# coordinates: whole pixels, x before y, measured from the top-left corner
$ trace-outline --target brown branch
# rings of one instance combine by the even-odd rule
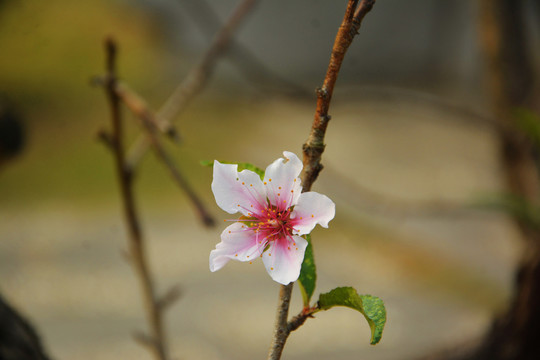
[[[106,85],[106,91],[110,106],[111,112],[112,130],[111,139],[113,146],[116,167],[123,203],[123,208],[129,235],[129,249],[131,261],[141,283],[147,319],[150,327],[152,344],[150,348],[156,359],[161,360],[166,360],[167,356],[164,331],[162,321],[162,315],[156,299],[154,285],[150,273],[146,256],[143,237],[134,198],[132,177],[126,167],[123,138],[123,131],[120,104],[120,99],[115,89],[117,85],[116,68],[116,62],[117,46],[113,39],[109,38],[105,40],[106,54],[106,68],[107,72]]]
[[[211,45],[206,52],[201,61],[197,66],[193,68],[172,94],[162,107],[157,116],[157,120],[160,128],[166,130],[171,128],[173,119],[179,115],[186,107],[193,98],[204,88],[213,72],[216,64],[230,46],[234,33],[239,27],[242,22],[253,8],[258,0],[242,0],[238,6],[237,6],[228,20],[216,35]],[[132,146],[128,156],[130,164],[137,164],[146,153],[150,145],[149,139],[141,136]]]
[[[168,169],[174,181],[185,193],[195,208],[203,224],[207,226],[213,226],[216,222],[207,209],[202,201],[191,187],[179,169],[175,164],[171,156],[169,156],[156,133],[162,130],[156,122],[156,118],[144,101],[135,91],[131,89],[125,84],[117,83],[114,89],[117,96],[136,116],[140,120],[147,134],[147,138],[157,156]],[[130,164],[126,162],[126,169],[132,174],[135,164]],[[106,141],[102,131],[98,134],[102,140]],[[105,84],[97,78],[95,83],[100,84]],[[174,131],[168,133],[173,136],[178,134]]]
[[[200,218],[205,226],[215,226],[215,221],[207,210],[202,201],[197,195],[174,162],[171,156],[169,156],[156,133],[156,128],[153,122],[146,116],[143,116],[148,113],[144,111],[137,114],[142,123],[143,127],[146,131],[147,137],[156,155],[167,168],[176,184],[184,191],[195,208]],[[123,99],[128,105],[130,99],[124,97]]]
[[[166,126],[158,121],[158,117],[154,115],[154,113],[148,106],[144,100],[133,90],[128,85],[118,82],[115,90],[118,95],[130,110],[136,115],[151,126],[154,130],[158,130],[164,133],[176,142],[180,142],[180,137],[175,127],[171,124],[166,124]],[[127,164],[133,168],[133,164]]]
[[[332,52],[330,61],[324,82],[321,88],[317,90],[317,106],[311,132],[307,141],[303,146],[304,157],[303,161],[304,165],[304,171],[302,179],[303,190],[308,192],[322,168],[320,161],[324,148],[324,137],[328,123],[331,118],[328,113],[333,92],[344,57],[354,37],[358,32],[362,20],[366,13],[370,11],[376,0],[362,0],[358,6],[358,0],[350,0],[342,23],[338,31]]]
[[[304,167],[301,176],[303,191],[309,191],[313,183],[322,169],[320,162],[324,147],[324,138],[327,126],[330,119],[328,112],[335,84],[345,55],[360,27],[363,18],[373,7],[375,0],[361,0],[359,5],[357,0],[349,0],[344,18],[336,36],[323,86],[317,92],[317,104],[315,116],[310,134],[307,141],[303,146],[304,158]],[[298,316],[294,318],[292,323],[287,320],[292,290],[294,282],[287,285],[281,285],[274,333],[267,360],[279,360],[288,337],[291,331],[301,325],[305,320],[295,320]]]
[[[271,87],[271,91],[278,91],[289,96],[294,96],[306,98],[311,98],[312,93],[303,87],[281,76],[277,73],[263,64],[258,58],[250,49],[234,39],[231,39],[231,43],[227,52],[227,57],[245,78],[249,81],[265,90]],[[195,21],[207,37],[213,38],[214,34],[221,26],[221,22],[219,17],[207,1],[203,0],[178,1],[189,11],[190,19]]]
[[[314,307],[307,307],[302,310],[299,314],[294,317],[288,322],[287,327],[288,331],[291,332],[297,329],[305,323],[305,322],[308,318],[312,318],[314,313],[318,311],[318,307],[316,306]]]

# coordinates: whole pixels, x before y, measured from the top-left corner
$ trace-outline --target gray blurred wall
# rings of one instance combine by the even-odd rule
[[[481,59],[478,47],[476,29],[477,11],[476,0],[379,0],[365,19],[361,29],[360,37],[356,39],[347,56],[340,77],[340,85],[374,85],[395,86],[435,92],[444,88],[465,99],[482,92],[482,82]],[[247,47],[267,66],[283,76],[312,89],[319,84],[324,76],[333,40],[347,4],[347,0],[262,0],[242,28],[237,39]],[[194,59],[199,58],[209,42],[194,19],[194,14],[201,3],[197,0],[137,0],[139,5],[151,10],[161,20],[171,46],[184,56]],[[240,0],[204,0],[224,19]],[[528,10],[532,10],[532,1],[527,1]],[[209,23],[207,27],[214,31],[213,25]],[[225,68],[225,74],[233,68]]]

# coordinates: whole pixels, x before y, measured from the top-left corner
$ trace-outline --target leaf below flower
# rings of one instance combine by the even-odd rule
[[[380,298],[369,295],[358,295],[357,291],[351,287],[338,287],[327,293],[321,294],[319,298],[318,305],[318,310],[327,310],[335,306],[344,306],[358,311],[364,315],[371,329],[371,339],[370,343],[373,345],[377,344],[381,339],[386,320],[386,310],[383,302]]]
[[[312,243],[311,241],[311,237],[308,233],[305,237],[308,242],[308,245],[305,252],[304,258],[301,269],[300,275],[298,280],[300,289],[303,299],[304,307],[309,307],[311,298],[314,292],[316,285],[316,268],[314,260]]]

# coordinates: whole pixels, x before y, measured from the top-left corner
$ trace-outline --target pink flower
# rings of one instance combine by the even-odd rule
[[[239,212],[243,215],[221,233],[221,241],[210,254],[210,268],[212,272],[219,270],[231,259],[251,262],[261,256],[268,273],[277,282],[285,285],[298,279],[307,243],[301,236],[311,232],[317,223],[326,228],[335,215],[335,205],[327,196],[314,192],[302,192],[299,175],[304,165],[294,153],[284,151],[284,158],[279,158],[267,167],[263,182],[257,174],[249,170],[237,171],[237,165],[224,164],[214,161],[212,189],[218,206],[230,214]]]

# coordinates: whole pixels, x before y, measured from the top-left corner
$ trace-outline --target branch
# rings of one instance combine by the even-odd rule
[[[128,229],[129,239],[129,250],[133,266],[141,283],[147,319],[151,332],[151,349],[156,359],[161,360],[167,360],[167,356],[164,331],[162,321],[162,315],[156,299],[154,286],[147,262],[142,233],[134,198],[132,177],[126,166],[123,139],[123,132],[120,105],[120,99],[116,91],[117,84],[116,69],[116,63],[117,45],[111,37],[105,40],[106,54],[106,63],[107,75],[105,88],[111,109],[112,133],[110,137],[121,191],[124,213]]]
[[[191,71],[175,90],[159,111],[157,117],[159,128],[166,130],[172,128],[172,120],[178,116],[186,107],[189,103],[204,87],[207,83],[214,69],[217,62],[223,55],[229,47],[233,38],[233,34],[255,5],[257,0],[243,0],[236,8],[231,16],[216,35],[211,45],[206,52],[200,63],[195,67]],[[136,165],[146,153],[151,142],[146,137],[140,137],[132,146],[128,156],[130,164]]]
[[[329,118],[328,112],[335,84],[345,55],[360,27],[363,18],[373,7],[375,0],[362,0],[358,6],[358,0],[349,0],[343,21],[337,33],[323,86],[317,92],[317,104],[315,116],[310,134],[307,141],[303,146],[304,158],[304,167],[301,176],[303,191],[309,191],[313,183],[322,169],[320,162],[324,147],[324,138]],[[270,348],[268,360],[280,360],[285,343],[291,331],[301,325],[306,320],[298,321],[297,327],[295,322],[287,322],[288,313],[293,283],[281,286],[274,334]]]
[[[173,179],[186,194],[197,211],[198,214],[204,225],[210,227],[215,225],[215,221],[207,210],[202,201],[197,195],[175,164],[171,156],[166,151],[164,147],[161,143],[156,133],[156,129],[153,123],[146,116],[139,116],[147,135],[147,137],[156,155],[168,169]]]
[[[323,86],[317,90],[317,106],[311,132],[306,142],[303,146],[304,157],[303,161],[304,165],[304,171],[302,179],[302,183],[304,191],[309,191],[313,183],[322,169],[320,161],[324,148],[324,138],[327,125],[331,117],[328,113],[336,81],[345,55],[354,37],[358,32],[362,20],[366,14],[370,11],[376,0],[362,0],[357,8],[358,0],[350,0],[342,23],[337,34]]]
[[[186,194],[195,208],[201,220],[205,226],[213,226],[215,221],[207,209],[202,201],[191,187],[179,169],[175,164],[171,156],[169,156],[156,133],[158,130],[162,131],[153,113],[148,107],[142,98],[125,84],[117,83],[114,90],[119,99],[139,118],[147,134],[147,138],[156,155],[169,170],[173,179],[176,183]],[[130,164],[126,162],[125,166],[128,172],[133,173],[136,164]],[[101,131],[98,135],[103,142],[108,143],[106,134]],[[169,135],[178,138],[175,128],[169,128]],[[98,84],[105,84],[101,79],[97,78],[93,81]]]
[[[311,98],[311,92],[281,76],[264,65],[250,49],[234,39],[231,39],[227,56],[245,78],[252,83],[266,89],[268,84],[273,85],[272,90],[292,96]],[[186,0],[178,2],[190,12],[190,19],[195,21],[207,37],[213,38],[214,34],[221,26],[221,22],[219,17],[206,0]]]

